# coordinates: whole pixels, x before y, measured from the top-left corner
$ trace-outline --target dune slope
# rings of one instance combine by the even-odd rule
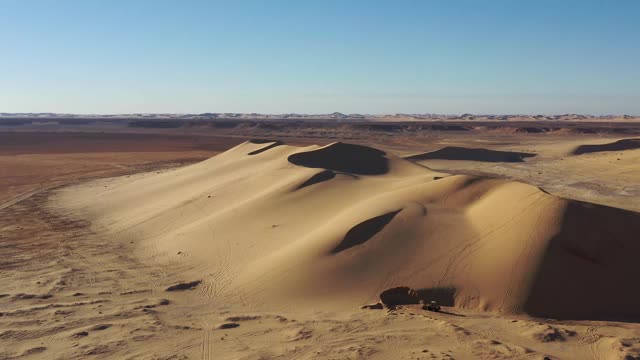
[[[92,220],[96,227],[124,241],[137,241],[142,259],[189,261],[195,270],[189,275],[203,281],[202,294],[213,297],[227,297],[255,306],[284,306],[310,304],[317,308],[354,307],[375,299],[381,291],[396,286],[409,286],[446,304],[475,309],[565,318],[628,317],[640,315],[640,309],[634,303],[634,294],[640,293],[640,283],[630,280],[640,276],[633,258],[640,250],[640,214],[558,198],[526,184],[504,180],[457,175],[449,176],[372,148],[340,143],[302,148],[261,141],[247,142],[205,161],[172,171],[101,181],[67,190],[59,196],[60,203]]]

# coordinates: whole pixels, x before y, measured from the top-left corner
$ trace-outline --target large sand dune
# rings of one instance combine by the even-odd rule
[[[535,187],[512,181],[440,173],[373,148],[340,143],[302,148],[261,141],[247,142],[208,160],[176,170],[96,182],[64,191],[59,200],[92,220],[96,227],[128,242],[135,241],[142,258],[171,262],[179,261],[192,266],[184,280],[203,280],[200,290],[210,297],[228,297],[252,306],[284,307],[304,303],[319,308],[355,307],[377,298],[381,290],[400,285],[410,286],[446,304],[473,309],[566,318],[628,318],[640,315],[636,298],[640,291],[640,270],[634,257],[640,252],[640,214],[607,207],[558,198]]]

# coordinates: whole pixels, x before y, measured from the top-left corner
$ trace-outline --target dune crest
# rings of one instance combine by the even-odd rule
[[[527,184],[504,180],[442,174],[371,147],[339,143],[301,148],[272,142],[246,142],[217,156],[197,164],[162,173],[112,179],[106,188],[100,181],[61,192],[59,202],[90,219],[99,228],[125,241],[136,240],[142,257],[162,261],[191,261],[204,293],[213,297],[228,297],[276,307],[310,302],[317,308],[337,306],[352,308],[376,299],[383,290],[404,285],[463,308],[568,318],[640,316],[640,310],[633,301],[640,290],[640,283],[625,280],[639,277],[640,271],[631,257],[639,252],[640,214],[632,212],[558,198]]]

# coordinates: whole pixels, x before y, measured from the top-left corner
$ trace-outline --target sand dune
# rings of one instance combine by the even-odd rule
[[[530,185],[504,180],[444,174],[373,148],[340,143],[323,146],[294,147],[274,142],[248,142],[200,163],[172,171],[95,182],[61,192],[59,202],[93,221],[96,228],[127,242],[134,241],[143,260],[188,262],[192,267],[191,280],[204,282],[198,289],[211,297],[228,297],[255,307],[266,305],[272,308],[311,303],[316,308],[353,308],[375,300],[383,290],[397,286],[409,286],[443,303],[465,308],[566,318],[607,318],[640,316],[635,298],[640,291],[640,283],[633,281],[640,273],[633,257],[639,252],[640,214],[632,212],[558,198]],[[494,152],[473,151],[472,155],[495,156]]]
[[[578,155],[597,152],[603,152],[620,151],[629,150],[640,149],[640,138],[633,139],[622,139],[611,143],[601,144],[593,144],[581,145],[577,147],[572,151],[572,155]]]
[[[447,147],[446,147],[436,151],[419,154],[407,157],[404,159],[413,160],[425,160],[429,159],[450,160],[461,160],[487,162],[523,162],[525,158],[533,157],[537,154],[519,152],[491,150],[482,148]]]

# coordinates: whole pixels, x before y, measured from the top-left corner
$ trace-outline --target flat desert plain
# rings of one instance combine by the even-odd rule
[[[640,154],[640,136],[625,134],[524,133],[505,131],[428,131],[418,134],[370,132],[339,127],[287,132],[270,127],[255,130],[190,132],[173,130],[151,131],[6,131],[0,134],[0,277],[0,358],[5,359],[496,359],[640,359]],[[437,301],[442,307],[439,312],[424,310],[418,300]],[[402,286],[392,301],[381,293]]]

